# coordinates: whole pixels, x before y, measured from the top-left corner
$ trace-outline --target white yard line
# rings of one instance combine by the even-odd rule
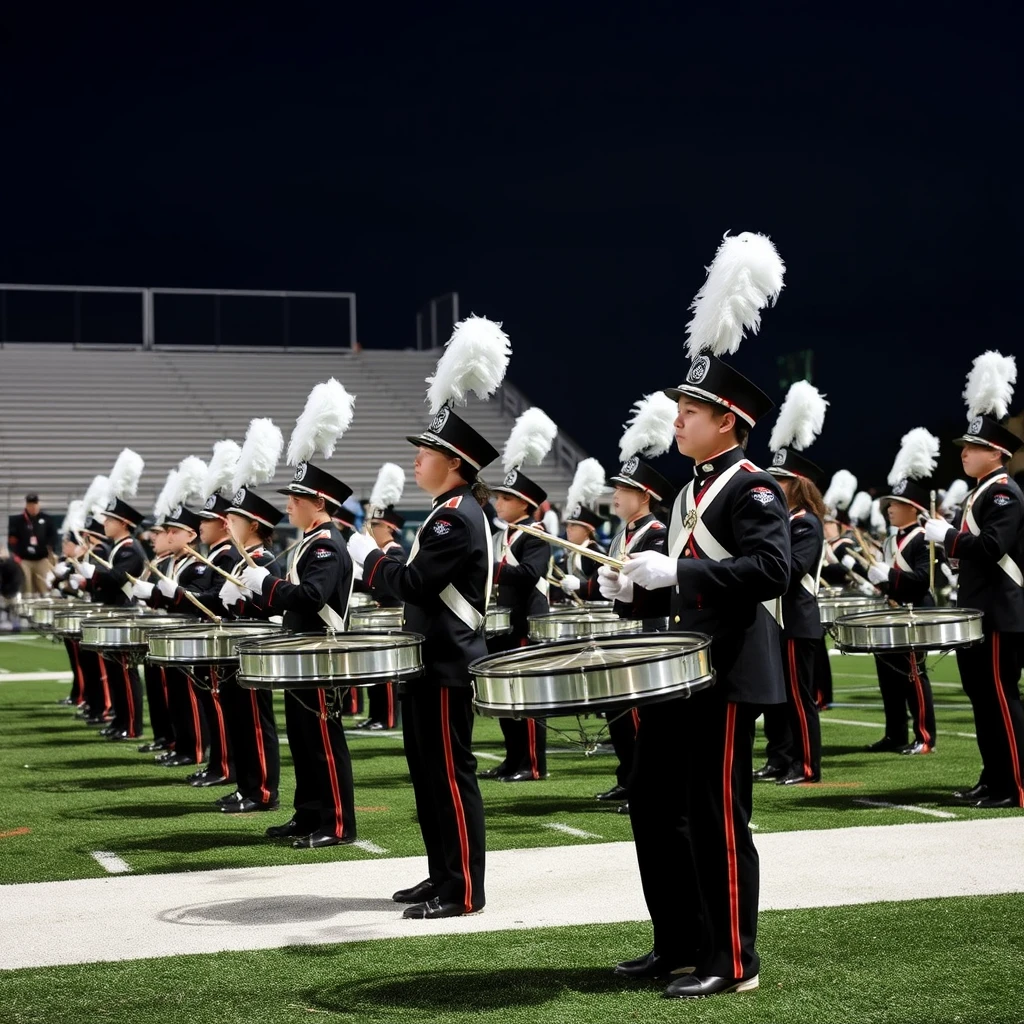
[[[473,756],[479,759],[501,762],[505,759],[501,757],[487,752],[477,751],[473,752]]]
[[[386,855],[389,851],[372,842],[367,840],[356,840],[352,845],[366,852],[377,855]]]
[[[829,722],[835,724],[865,727],[876,729],[883,728],[883,723],[879,722],[868,722],[842,719],[834,717],[827,713],[819,715],[821,723]],[[946,736],[952,736],[971,739],[976,739],[977,737],[975,733],[943,731],[939,733],[939,738]],[[858,705],[846,705],[849,706],[860,706]]]
[[[957,815],[952,813],[913,805],[903,805],[863,798],[854,798],[853,803],[860,805],[878,808],[893,809],[920,814],[941,819],[957,819]]]
[[[91,855],[94,860],[110,874],[123,874],[130,873],[132,869],[129,864],[120,857],[113,853],[105,851],[92,851]]]
[[[40,670],[29,672],[4,672],[2,682],[9,683],[41,681],[39,682],[70,682],[73,674],[69,671],[58,671]]]
[[[545,822],[543,827],[569,835],[578,838],[599,839],[603,837],[596,834],[567,825],[563,823],[553,822]]]

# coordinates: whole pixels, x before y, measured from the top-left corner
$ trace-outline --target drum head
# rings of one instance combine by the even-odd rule
[[[491,717],[550,717],[583,714],[682,697],[714,684],[714,675],[710,660],[710,638],[700,633],[665,633],[565,641],[490,655],[470,664],[475,688],[475,705],[479,714]]]
[[[983,641],[982,612],[978,610],[946,607],[942,608],[913,608],[872,611],[841,616],[835,623],[835,643],[841,650],[852,653],[910,650],[950,650],[971,645]]]
[[[595,610],[589,607],[553,610],[546,614],[528,617],[530,641],[542,643],[560,640],[580,639],[589,637],[640,633],[642,622],[619,617],[612,609]]]
[[[169,628],[156,628],[148,634],[148,660],[153,663],[187,665],[229,663],[237,665],[237,648],[240,643],[263,637],[279,636],[282,631],[280,626],[261,620],[237,620],[219,623],[190,623]]]

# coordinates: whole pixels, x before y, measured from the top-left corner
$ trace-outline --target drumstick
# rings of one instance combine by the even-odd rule
[[[869,565],[879,560],[877,557],[878,551],[874,546],[867,541],[858,527],[853,527],[854,534],[861,548],[868,561]]]
[[[563,579],[568,575],[557,565],[552,564],[552,571],[558,575],[554,577],[548,576],[548,582],[558,585],[561,590],[561,579]],[[584,602],[576,592],[567,592],[563,591],[574,603],[580,607],[584,607]]]
[[[254,560],[246,549],[244,544],[238,540],[229,529],[229,535],[234,545],[241,555],[249,567],[258,567]]]
[[[200,601],[196,596],[186,589],[179,588],[187,599],[200,611],[214,622],[219,625],[223,620]],[[149,566],[154,573],[164,580],[177,586],[177,581],[163,573],[154,563],[150,562]],[[127,578],[134,583],[143,582],[138,578],[126,573]]]
[[[186,545],[183,550],[192,556],[201,563],[211,568],[228,581],[240,588],[247,588],[245,582],[223,569],[188,545]]]
[[[552,535],[536,528],[525,524],[514,524],[509,526],[510,530],[514,529],[543,540],[549,544],[575,552],[594,561],[618,570],[622,569],[625,563],[621,560]]]
[[[301,535],[297,540],[284,549],[279,554],[275,554],[271,559],[271,563],[275,561],[280,557],[288,554],[302,543],[305,538]]]
[[[929,593],[936,605],[938,603],[935,590],[935,572],[936,558],[935,543],[929,540]],[[933,489],[930,493],[930,512],[932,520],[937,518],[936,505],[936,493]]]

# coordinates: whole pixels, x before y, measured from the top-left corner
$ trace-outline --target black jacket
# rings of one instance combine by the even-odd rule
[[[549,609],[548,597],[538,586],[538,581],[546,581],[552,549],[548,543],[536,537],[517,532],[512,524],[505,534],[505,540],[499,549],[499,556],[494,569],[494,581],[497,585],[497,605],[511,609],[511,633],[492,638],[487,644],[490,651],[501,651],[520,646],[529,637],[528,616],[545,614]],[[525,516],[517,522],[533,526],[531,517]],[[519,563],[514,566],[509,560],[509,554]]]
[[[95,573],[86,583],[85,589],[91,594],[93,600],[106,605],[127,606],[131,601],[128,575],[140,577],[144,569],[146,559],[141,545],[134,537],[127,537],[114,543],[102,556],[111,563],[110,571],[97,564]],[[124,589],[127,585],[129,589],[129,594]]]
[[[728,482],[711,506],[699,512],[702,523],[731,556],[714,562],[692,537],[678,562],[678,585],[670,590],[672,601],[670,629],[704,633],[712,637],[711,656],[717,679],[728,700],[756,704],[784,703],[785,688],[779,649],[779,626],[762,602],[773,602],[786,593],[789,585],[791,553],[787,503],[776,480],[747,461],[743,450],[737,447],[695,468],[695,492],[699,500],[719,474],[740,462],[744,466]],[[677,498],[671,524],[669,550],[681,523],[685,487]]]
[[[420,529],[417,539],[418,549],[411,561],[403,563],[378,550],[370,553],[364,563],[363,578],[375,598],[395,598],[405,604],[405,629],[424,635],[423,659],[428,679],[446,686],[470,686],[469,664],[487,653],[483,628],[474,629],[457,617],[441,599],[441,592],[451,584],[480,615],[485,612],[492,539],[483,512],[466,484],[439,496],[433,503],[433,511]]]
[[[804,577],[810,577],[811,581],[816,581],[824,544],[823,525],[815,515],[806,509],[797,509],[790,514],[790,537],[791,551],[789,587],[782,600],[783,618],[782,632],[784,637],[798,639],[821,639],[823,633],[816,593],[812,593],[803,584]]]
[[[959,559],[959,577],[956,601],[960,607],[978,609],[983,611],[985,631],[1024,632],[1024,588],[1016,584],[998,563],[1007,555],[1019,569],[1024,569],[1024,493],[1002,469],[977,482],[979,487],[991,479],[996,480],[971,503],[978,487],[967,496],[954,530],[950,530],[945,539],[945,550],[949,559]],[[972,511],[980,531],[975,537],[967,527],[966,516],[968,508]]]
[[[614,557],[622,559],[625,555],[645,551],[667,552],[668,532],[664,524],[654,514],[650,513],[628,524],[614,536],[608,552]],[[645,631],[664,629],[670,610],[672,590],[668,588],[649,590],[634,585],[632,603],[616,601],[614,608],[619,617],[642,620]],[[645,530],[639,539],[633,540],[640,530]]]
[[[883,582],[880,588],[887,596],[901,604],[923,607],[934,607],[934,601],[929,591],[930,573],[929,545],[920,528],[915,524],[899,529],[894,538],[887,539],[885,549],[886,560],[891,564],[888,580]],[[903,569],[896,562],[897,550],[910,569]],[[937,559],[942,560],[942,550],[937,546]]]
[[[24,511],[9,517],[8,547],[12,556],[25,561],[36,561],[48,558],[50,554],[58,548],[59,536],[50,515],[42,509],[34,518]]]

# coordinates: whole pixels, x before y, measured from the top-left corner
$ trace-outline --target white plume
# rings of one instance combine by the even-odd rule
[[[870,509],[870,526],[877,534],[886,533],[888,529],[888,522],[881,510],[880,498],[872,501]]]
[[[109,477],[109,488],[107,498],[108,502],[115,497],[125,500],[134,498],[137,493],[139,483],[144,467],[144,460],[135,452],[125,447],[117,458]]]
[[[901,446],[888,476],[888,485],[893,486],[903,480],[916,480],[927,479],[934,472],[939,452],[939,439],[923,428],[919,427],[911,430],[901,438]]]
[[[857,484],[857,478],[849,471],[845,469],[840,469],[833,476],[823,498],[824,504],[829,508],[835,510],[844,510],[848,508],[856,492]]]
[[[864,491],[859,491],[854,497],[848,509],[848,514],[851,524],[859,524],[867,520],[870,516],[872,505],[872,500],[869,494]]]
[[[328,381],[317,384],[309,394],[304,410],[298,418],[290,438],[287,455],[288,464],[294,466],[311,459],[319,451],[327,460],[332,456],[337,442],[352,423],[355,397],[349,393],[339,381],[332,377]]]
[[[566,504],[567,514],[571,514],[572,510],[578,505],[592,509],[597,500],[606,492],[606,478],[604,469],[598,460],[594,458],[585,458],[577,464],[574,476],[567,493]]]
[[[707,272],[708,277],[690,305],[693,315],[686,328],[689,338],[687,350],[691,358],[707,350],[717,356],[737,352],[746,330],[757,333],[760,325],[760,310],[776,300],[783,287],[784,264],[770,239],[760,234],[745,232],[735,236],[725,235]]]
[[[227,439],[214,443],[213,452],[202,486],[204,498],[216,494],[221,494],[227,498],[232,493],[231,484],[241,452],[240,446],[233,440]]]
[[[951,484],[945,493],[942,500],[940,511],[944,513],[952,512],[961,506],[968,493],[968,485],[963,479],[956,479]]]
[[[109,477],[97,474],[93,479],[86,491],[83,501],[86,512],[86,517],[93,516],[98,512],[102,513],[105,509],[108,501],[109,487]]]
[[[639,454],[655,457],[668,451],[674,440],[674,422],[678,412],[678,404],[661,392],[655,392],[636,402],[631,410],[633,414],[627,422],[620,441],[620,461],[624,462],[634,455]]]
[[[194,503],[200,503],[205,500],[204,482],[208,471],[207,464],[201,459],[196,456],[188,456],[179,463],[174,492],[171,496],[171,508],[179,504],[186,505]]]
[[[77,539],[86,522],[86,509],[85,502],[81,500],[70,501],[64,520],[62,529],[63,533]]]
[[[177,491],[177,485],[178,469],[171,469],[168,473],[165,483],[156,500],[154,507],[154,518],[158,522],[165,518],[176,503],[173,498]]]
[[[381,466],[372,490],[369,504],[375,508],[384,508],[396,505],[400,500],[405,486],[405,472],[398,464],[388,462]]]
[[[486,400],[497,390],[505,375],[511,353],[510,340],[499,324],[482,317],[472,316],[456,324],[432,376],[425,379],[428,384],[427,395],[431,415],[436,414],[445,404],[464,405],[471,391],[480,399]]]
[[[503,451],[503,466],[506,473],[525,464],[539,464],[548,454],[557,435],[557,425],[539,408],[532,406],[519,415],[505,443]]]
[[[996,351],[988,351],[974,359],[972,367],[968,375],[963,395],[968,407],[967,417],[971,420],[980,415],[987,415],[997,420],[1003,419],[1008,413],[1017,376],[1016,364],[1013,356],[1004,356]]]
[[[821,432],[828,404],[818,390],[805,379],[792,383],[783,402],[769,442],[770,448],[774,453],[785,447],[801,451],[809,447]]]
[[[236,492],[239,488],[255,486],[271,480],[275,473],[284,444],[282,431],[268,418],[258,418],[251,421],[243,443],[232,481],[232,489]]]

